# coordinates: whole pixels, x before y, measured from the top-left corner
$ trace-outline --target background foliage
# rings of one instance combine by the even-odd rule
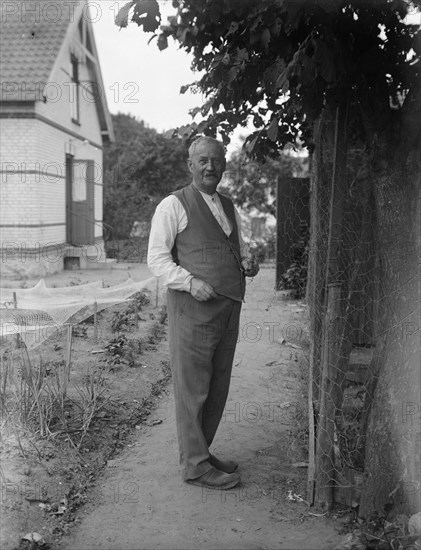
[[[287,151],[282,151],[275,157],[264,162],[250,161],[245,150],[236,150],[227,163],[227,167],[224,178],[220,186],[221,192],[227,191],[235,204],[249,212],[254,209],[263,214],[270,214],[276,217],[276,190],[278,176],[289,177],[296,176],[307,177],[309,168],[309,156],[293,156]]]
[[[134,221],[149,221],[158,202],[165,196],[174,190],[184,186],[191,178],[186,164],[187,150],[180,140],[169,140],[155,130],[147,127],[143,122],[130,115],[120,113],[112,116],[116,139],[114,143],[109,143],[104,152],[104,220],[107,225],[106,232],[107,239],[128,238]]]

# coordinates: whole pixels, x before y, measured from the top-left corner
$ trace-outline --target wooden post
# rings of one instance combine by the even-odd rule
[[[98,315],[97,306],[97,302],[95,299],[94,306],[94,342],[97,343],[98,339]]]
[[[68,324],[67,326],[66,341],[66,359],[65,366],[66,370],[65,375],[65,380],[70,381],[70,376],[71,360],[72,352],[73,332],[73,328],[72,324]]]
[[[19,348],[21,347],[21,338],[19,332],[16,335],[16,347]],[[17,299],[16,292],[13,292],[13,298],[14,308],[17,309]]]
[[[314,503],[315,489],[315,429],[314,416],[313,393],[313,378],[311,365],[310,364],[309,386],[308,393],[309,437],[309,448],[308,455],[309,455],[308,466],[307,499],[311,507]]]
[[[320,411],[317,428],[315,489],[316,493],[316,502],[324,509],[331,510],[333,503],[333,496],[335,464],[334,444],[335,414],[341,401],[342,393],[340,372],[343,367],[342,351],[344,344],[344,338],[343,321],[341,313],[341,300],[342,284],[338,259],[341,248],[343,216],[347,186],[346,173],[347,123],[348,101],[341,101],[336,110],[334,156],[329,215],[329,228],[326,265],[326,304],[323,334],[321,359],[322,367],[321,382]]]

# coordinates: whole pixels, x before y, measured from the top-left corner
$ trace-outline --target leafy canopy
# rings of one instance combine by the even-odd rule
[[[261,158],[298,139],[311,148],[313,124],[325,106],[334,106],[346,96],[358,106],[365,124],[366,139],[370,140],[387,125],[392,112],[420,106],[420,31],[418,26],[406,24],[404,20],[410,10],[420,6],[420,0],[410,3],[405,0],[173,0],[174,13],[163,26],[157,0],[132,0],[119,13],[115,22],[122,27],[127,26],[129,18],[148,32],[154,32],[159,49],[165,49],[171,36],[183,49],[193,54],[192,69],[204,72],[200,80],[182,87],[181,92],[191,89],[202,92],[206,99],[202,107],[191,110],[193,117],[200,113],[205,119],[178,130],[182,137],[190,138],[196,133],[202,132],[213,135],[219,130],[225,142],[235,126],[252,121],[256,129],[246,142],[247,150]]]

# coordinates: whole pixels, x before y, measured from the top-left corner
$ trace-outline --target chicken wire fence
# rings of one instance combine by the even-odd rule
[[[309,439],[309,501],[328,508],[335,502],[353,506],[358,506],[364,469],[365,445],[366,432],[376,379],[378,359],[375,354],[376,320],[379,300],[378,275],[378,258],[375,235],[374,202],[366,152],[359,139],[358,124],[348,114],[342,122],[342,137],[339,116],[321,120],[318,129],[318,144],[314,157],[311,197],[311,237],[307,294],[310,312]]]

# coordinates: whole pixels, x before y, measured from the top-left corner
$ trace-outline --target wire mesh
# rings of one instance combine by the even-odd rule
[[[377,374],[378,358],[375,353],[376,319],[378,300],[378,260],[375,244],[375,211],[367,152],[361,144],[355,115],[351,114],[346,125],[347,147],[346,181],[340,183],[344,193],[340,198],[340,227],[332,227],[332,208],[338,208],[338,203],[332,206],[331,185],[335,154],[335,117],[323,117],[317,129],[317,147],[313,164],[311,206],[311,229],[309,265],[308,298],[311,314],[310,385],[311,421],[314,425],[314,447],[310,449],[309,490],[315,492],[309,499],[328,509],[334,502],[350,505],[358,505],[363,475],[367,426]],[[339,239],[334,244],[335,256],[328,259],[328,243],[331,238]],[[329,279],[329,261],[335,263],[335,277]]]

